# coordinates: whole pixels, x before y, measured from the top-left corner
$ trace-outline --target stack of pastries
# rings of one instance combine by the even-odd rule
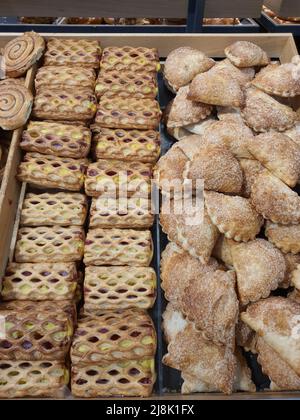
[[[272,63],[264,50],[251,42],[239,41],[225,48],[226,59],[216,62],[198,50],[188,47],[183,47],[171,52],[165,63],[164,76],[167,85],[176,95],[165,111],[166,128],[178,141],[159,161],[155,169],[155,178],[163,197],[160,220],[162,228],[170,241],[162,257],[161,267],[162,287],[169,302],[164,317],[164,329],[169,348],[163,363],[181,371],[183,380],[182,393],[220,391],[229,394],[235,391],[255,391],[250,371],[240,349],[256,353],[263,372],[270,378],[270,390],[300,390],[300,338],[299,334],[300,306],[300,198],[295,188],[300,179],[299,110],[293,105],[300,94],[299,56],[287,64]],[[188,182],[191,188],[181,208],[182,189]],[[272,296],[279,289],[287,289],[280,294],[285,297]]]

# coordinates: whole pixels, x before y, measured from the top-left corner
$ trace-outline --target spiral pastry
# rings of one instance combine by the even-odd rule
[[[27,32],[23,35],[12,40],[5,46],[3,52],[3,56],[5,72],[6,76],[11,77],[18,77],[24,74],[42,55],[44,51],[45,47],[45,43],[43,38],[39,35],[34,32]]]
[[[33,101],[33,97],[29,90],[24,86],[20,83],[0,83],[0,127],[5,130],[13,130],[22,126],[25,124],[30,115]]]

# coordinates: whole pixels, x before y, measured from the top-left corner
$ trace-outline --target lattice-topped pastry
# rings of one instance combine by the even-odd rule
[[[59,188],[71,191],[80,191],[83,186],[85,175],[84,176],[88,161],[85,159],[61,158],[49,155],[44,155],[37,153],[27,153],[25,156],[24,161],[20,164],[18,172],[18,179],[40,187],[55,188]]]
[[[65,88],[63,89],[56,89],[46,88],[37,92],[34,102],[33,114],[36,118],[41,119],[63,121],[63,120],[70,121],[82,121],[91,120],[94,116],[97,108],[96,103],[96,98],[92,90],[83,88],[79,89],[76,88],[75,91],[71,91]]]
[[[143,73],[137,73],[134,71],[129,71],[121,72],[118,70],[111,70],[109,71],[100,71],[96,84],[95,91],[98,98],[104,95],[107,96],[119,96],[125,98],[135,98],[139,99],[144,98],[150,98],[154,99],[157,96],[158,90],[154,72],[153,74],[145,72]]]
[[[29,117],[32,109],[33,97],[30,91],[23,84],[19,83],[0,83],[0,127],[5,130],[13,130],[20,127],[24,125]]]
[[[72,366],[72,394],[77,397],[82,398],[95,398],[100,397],[123,396],[132,397],[134,396],[147,397],[151,395],[156,378],[155,372],[154,359],[150,359],[125,361],[117,362],[106,365],[92,364],[88,366]]]
[[[84,261],[86,265],[111,265],[122,266],[126,265],[131,266],[149,266],[153,256],[153,247],[151,233],[149,230],[141,231],[126,229],[90,229],[87,235],[84,254]]]
[[[156,72],[160,70],[160,66],[158,53],[157,49],[153,48],[135,47],[125,46],[123,47],[110,47],[104,48],[100,64],[101,71],[106,70],[114,70],[122,72],[129,71],[137,73],[145,72],[152,73]]]
[[[93,90],[95,86],[96,79],[96,75],[95,71],[91,68],[78,67],[70,66],[44,66],[39,69],[36,76],[35,81],[35,87],[36,91],[43,89],[70,89],[85,88]]]
[[[110,98],[103,95],[100,100],[95,120],[96,124],[102,127],[112,128],[145,129],[156,129],[158,126],[160,121],[161,113],[159,105],[157,101],[153,99],[144,99],[126,98],[114,97]]]
[[[22,226],[52,226],[56,225],[63,226],[80,226],[84,225],[86,219],[88,203],[85,195],[78,193],[72,193],[60,192],[58,193],[41,193],[43,194],[28,193],[25,197],[21,214],[21,220],[20,222]]]
[[[34,263],[39,262],[69,262],[80,261],[83,255],[84,245],[84,230],[79,227],[63,227],[58,226],[54,227],[24,227],[19,229],[16,246],[15,255],[16,262],[30,262]]]
[[[97,197],[103,195],[107,197],[115,197],[116,193],[123,196],[128,197],[134,196],[137,197],[148,197],[151,189],[150,181],[151,183],[152,169],[151,164],[136,162],[125,162],[117,160],[100,160],[95,163],[90,164],[87,171],[87,175],[85,183],[85,190],[87,195]]]
[[[136,309],[128,309],[128,310],[112,312],[106,311],[97,314],[97,317],[88,317],[81,320],[75,333],[71,353],[72,363],[84,365],[92,363],[99,363],[103,364],[112,362],[121,361],[137,360],[154,357],[156,350],[156,335],[152,320],[146,312]]]
[[[0,361],[0,398],[14,398],[35,397],[58,398],[62,398],[66,387],[69,381],[69,372],[64,363],[52,361],[29,361]]]
[[[64,66],[68,65],[72,66],[89,67],[98,69],[101,55],[101,48],[97,40],[77,39],[66,39],[50,38],[47,42],[47,50],[44,57],[44,64],[47,66],[51,65],[54,66]]]
[[[3,288],[1,294],[3,300],[31,300],[36,301],[55,300],[73,300],[77,286],[78,276],[75,263],[43,263],[39,264],[23,263],[10,263],[6,271],[3,281]]]
[[[112,310],[132,308],[148,309],[152,307],[155,301],[156,295],[156,276],[155,272],[152,268],[144,267],[95,267],[91,266],[86,268],[85,275],[84,291],[85,299],[84,312],[93,314],[96,310]]]
[[[86,126],[64,124],[53,122],[45,122],[31,121],[28,125],[22,136],[20,147],[27,152],[35,152],[63,157],[76,158],[83,158],[87,156],[90,150],[91,142],[91,132]]]
[[[93,141],[97,142],[95,150],[97,159],[117,159],[129,161],[135,160],[141,162],[156,162],[160,153],[160,139],[159,132],[154,130],[138,130],[134,129],[130,130],[103,128],[95,128],[96,132],[93,138]]]
[[[13,39],[6,44],[3,50],[3,55],[2,53],[4,68],[5,72],[7,76],[12,77],[18,77],[23,75],[33,64],[39,60],[43,53],[45,48],[45,43],[43,38],[38,34],[32,31],[33,32],[26,32],[22,35]]]
[[[71,320],[62,312],[55,311],[42,313],[35,310],[25,312],[18,310],[13,311],[1,310],[1,315],[4,319],[5,325],[5,338],[0,340],[0,360],[16,360],[25,361],[44,360],[48,361],[50,360],[63,361],[69,350],[73,333],[73,326]]]
[[[151,201],[146,198],[137,198],[133,197],[129,198],[121,197],[117,199],[111,198],[100,197],[98,198],[93,198],[90,213],[90,227],[93,228],[97,227],[102,228],[150,228],[153,224],[154,220],[154,216],[151,210]]]

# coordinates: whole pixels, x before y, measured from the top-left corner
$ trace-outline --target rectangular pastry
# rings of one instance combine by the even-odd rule
[[[64,121],[62,120],[71,121],[84,121],[91,120],[94,116],[97,108],[96,103],[96,98],[93,91],[90,89],[79,89],[77,88],[73,90],[61,89],[51,89],[51,87],[37,92],[34,102],[32,115],[38,119]]]
[[[26,263],[10,263],[7,268],[6,273],[3,279],[1,296],[4,301],[17,300],[25,300],[40,301],[51,300],[55,301],[70,300],[74,299],[78,281],[78,275],[75,263],[42,263],[38,264]]]
[[[133,196],[148,198],[151,192],[151,186],[152,168],[151,164],[136,162],[125,162],[117,160],[98,160],[98,161],[89,165],[85,182],[85,191],[87,195],[95,197],[103,196],[108,197],[114,197],[118,196],[129,197]]]
[[[23,132],[20,144],[20,147],[27,152],[37,152],[42,154],[73,158],[85,158],[89,153],[91,145],[91,131],[83,125],[78,125],[64,124],[57,122],[35,121],[31,121]]]
[[[38,397],[51,398],[63,398],[65,389],[69,382],[69,371],[63,362],[51,361],[6,361],[0,360],[0,398],[2,399],[22,398],[29,397],[34,398]]]
[[[100,310],[113,310],[133,308],[146,309],[152,308],[154,304],[156,296],[156,274],[152,267],[99,267],[92,266],[86,267],[84,289],[84,314],[92,314]]]
[[[16,262],[29,262],[33,263],[42,262],[74,262],[79,261],[82,259],[84,247],[84,239],[85,235],[84,230],[80,227],[73,226],[67,227],[53,226],[55,227],[23,227],[19,229],[15,251],[15,258]]]
[[[102,363],[100,364],[93,363],[87,366],[82,366],[72,365],[72,375],[71,384],[73,396],[80,398],[115,397],[148,397],[152,394],[153,386],[156,380],[154,358],[140,360],[129,360],[111,363],[106,365]]]
[[[91,68],[87,68],[70,66],[45,66],[38,69],[35,80],[35,90],[38,91],[44,89],[70,89],[75,91],[79,88],[83,88],[87,89],[94,90],[95,86],[96,79],[96,75],[95,71]]]
[[[155,73],[137,73],[133,71],[127,71],[112,70],[108,71],[100,71],[96,84],[95,91],[98,98],[104,95],[107,96],[119,96],[125,98],[135,98],[139,99],[146,98],[150,98],[154,99],[158,94],[157,82]]]
[[[101,55],[101,48],[97,40],[75,39],[66,39],[50,38],[47,42],[47,49],[44,56],[44,66],[71,66],[88,67],[98,69]]]
[[[89,161],[86,159],[61,158],[49,155],[44,155],[37,153],[27,153],[19,166],[18,173],[18,179],[23,182],[26,182],[38,187],[55,188],[73,191],[80,191],[84,184],[85,172]]]
[[[160,108],[158,102],[153,99],[138,99],[132,98],[112,97],[102,96],[100,100],[97,110],[95,121],[96,125],[101,127],[114,128],[137,129],[142,129],[146,130],[151,129],[157,129],[159,125],[161,114]]]
[[[27,193],[24,199],[20,223],[23,226],[52,226],[56,225],[61,226],[83,226],[86,220],[88,204],[85,194],[64,192],[60,192],[58,193],[44,193],[40,194],[32,193]]]
[[[137,161],[147,163],[155,163],[159,157],[160,153],[160,135],[158,131],[154,130],[139,130],[135,129],[129,130],[120,129],[100,128],[95,127],[94,129],[95,133],[92,140],[96,143],[95,149],[96,159],[116,159],[128,161]]]
[[[137,73],[157,73],[160,69],[160,65],[158,51],[156,48],[135,47],[125,46],[123,47],[108,47],[104,48],[100,64],[100,70],[113,70],[121,72],[131,71]]]
[[[134,228],[138,229],[142,228],[146,229],[152,227],[154,220],[154,215],[151,209],[151,201],[147,198],[138,198],[134,197],[126,198],[113,198],[97,197],[99,198],[94,197],[92,201],[90,212],[90,228]]]
[[[78,327],[74,335],[71,352],[71,359],[73,364],[78,365],[88,365],[94,363],[98,363],[105,364],[118,361],[124,361],[146,359],[150,359],[154,357],[156,352],[156,333],[151,319],[146,311],[135,309],[129,309],[112,312],[108,311],[100,312],[97,317],[85,317],[79,320]]]
[[[91,265],[134,266],[139,266],[146,267],[150,265],[153,255],[153,244],[150,230],[141,231],[126,229],[90,229],[87,236],[84,253],[84,262],[87,266]]]
[[[52,312],[38,312],[37,310],[27,311],[16,310],[14,311],[1,310],[0,315],[5,319],[5,338],[0,340],[0,360],[39,361],[49,361],[53,360],[58,361],[64,361],[69,350],[73,333],[73,325],[69,318],[62,312],[57,312],[52,308]]]

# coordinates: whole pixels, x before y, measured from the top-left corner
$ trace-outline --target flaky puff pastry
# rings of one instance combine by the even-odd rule
[[[236,279],[234,271],[225,272],[218,270],[213,272],[209,272],[199,277],[194,277],[186,287],[182,297],[182,307],[184,315],[190,320],[195,323],[195,327],[201,331],[205,339],[210,340],[218,345],[225,345],[234,348],[235,344],[235,330],[238,319],[239,311],[239,305],[235,289]]]
[[[242,190],[242,196],[246,198],[250,198],[252,186],[255,181],[258,174],[264,170],[264,168],[260,162],[256,160],[252,159],[246,159],[242,158],[244,159],[239,159],[239,163],[242,169],[244,177],[243,185]]]
[[[257,212],[261,214],[265,219],[270,220],[275,223],[284,224],[300,224],[300,199],[297,193],[290,188],[279,179],[266,170],[258,174],[257,178],[252,187],[251,195],[250,199]]]
[[[277,289],[279,284],[283,281],[285,275],[286,267],[284,258],[280,251],[267,241],[263,239],[256,239],[247,243],[238,243],[230,240],[230,245],[234,268],[237,274],[237,281],[239,298],[242,305],[246,305],[250,302],[255,302],[262,298],[266,298],[270,295],[271,291]]]
[[[289,137],[283,134],[274,132],[260,134],[251,139],[248,143],[248,151],[259,161],[274,175],[291,187],[294,187],[297,183],[300,176],[300,147],[293,142]]]
[[[206,56],[205,54],[198,50],[190,47],[181,47],[172,51],[167,57],[164,68],[164,77],[167,85],[173,92],[178,90],[181,87],[188,85],[197,74],[208,71],[215,64],[214,60]]]
[[[186,86],[179,89],[175,98],[172,102],[169,111],[167,119],[167,126],[170,128],[181,127],[197,123],[203,120],[211,114],[213,108],[209,105],[199,102],[195,102],[188,99],[189,86]]]
[[[225,234],[226,237],[241,242],[246,242],[254,239],[259,232],[263,224],[263,219],[252,206],[248,199],[238,196],[231,196],[211,191],[205,191],[204,195],[205,199],[205,204],[209,215],[212,221],[218,228],[221,233]]]
[[[167,234],[170,241],[173,241],[187,251],[194,257],[199,259],[203,263],[208,263],[212,252],[219,235],[218,230],[214,225],[209,217],[207,212],[202,203],[195,202],[192,198],[184,199],[183,207],[184,205],[183,212],[180,207],[176,209],[178,204],[176,200],[172,200],[170,204],[165,200],[163,200],[160,217],[160,221],[163,231]]]
[[[299,65],[292,63],[286,63],[282,64],[274,63],[276,64],[271,64],[267,67],[261,70],[256,76],[252,83],[256,87],[265,92],[269,94],[278,96],[283,97],[294,97],[300,94],[300,76]]]
[[[292,108],[279,102],[274,98],[258,89],[250,86],[245,90],[245,105],[242,110],[242,115],[247,125],[257,132],[266,132],[272,130],[283,132],[293,127],[297,119],[297,115]]]
[[[261,338],[294,370],[300,376],[300,337],[299,333],[300,323],[300,304],[288,299],[281,297],[271,297],[267,299],[257,302],[249,306],[245,312],[241,314],[242,320],[258,333]]]
[[[280,249],[285,253],[290,253],[296,254],[300,253],[300,224],[296,225],[281,225],[267,221],[266,226],[265,233],[270,242],[272,242],[276,247]]]
[[[257,45],[251,42],[245,41],[238,41],[225,48],[225,54],[228,58],[235,66],[243,68],[245,67],[262,66],[269,64],[270,60],[266,52],[261,48]]]

